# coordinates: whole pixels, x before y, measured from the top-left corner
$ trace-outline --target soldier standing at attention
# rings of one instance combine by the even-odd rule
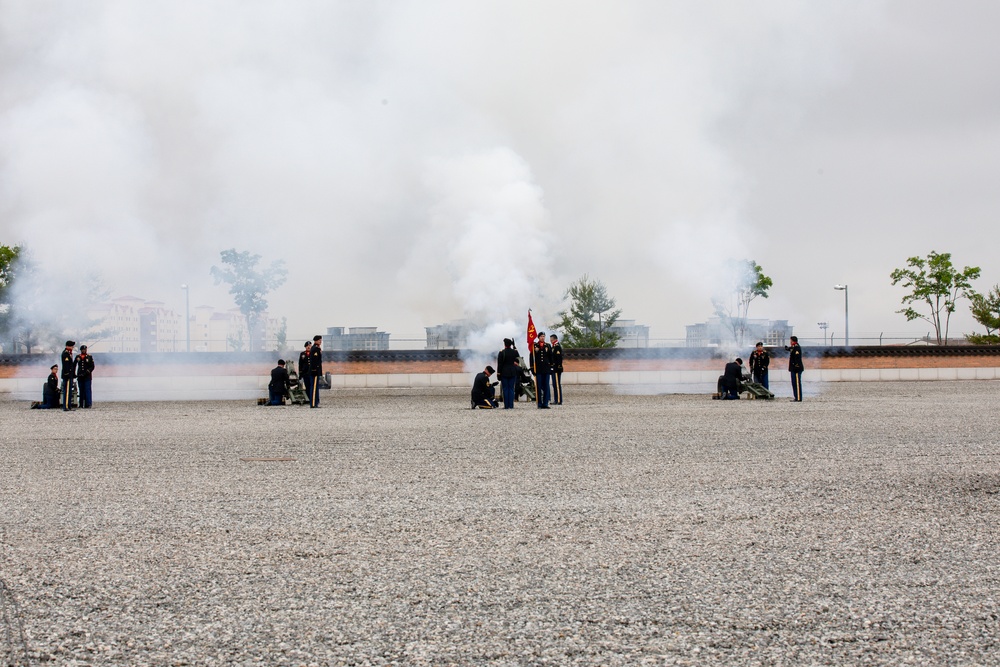
[[[71,402],[71,393],[74,376],[74,362],[73,349],[75,345],[75,341],[67,340],[65,344],[65,348],[61,355],[61,367],[62,389],[63,393],[62,402],[62,407],[64,411],[69,411],[73,409]]]
[[[749,361],[749,365],[753,381],[762,385],[765,389],[769,389],[768,380],[768,370],[770,357],[764,348],[762,342],[758,342],[754,351],[750,354]]]
[[[310,349],[312,345],[312,341],[306,341],[304,345],[304,350],[300,353],[298,361],[298,372],[300,385],[304,388],[311,406],[312,404],[312,387],[310,367]]]
[[[80,345],[80,354],[78,354],[74,362],[78,382],[79,404],[80,408],[91,408],[92,404],[92,375],[95,368],[95,363],[92,356],[88,354],[86,345]]]
[[[548,409],[550,400],[550,382],[549,377],[551,373],[551,346],[546,342],[544,332],[539,332],[533,347],[532,364],[536,379],[536,401],[538,409]]]
[[[313,339],[313,345],[310,347],[309,354],[310,383],[312,388],[309,396],[310,400],[310,408],[319,408],[319,378],[323,375],[322,364],[322,351],[321,347],[322,339],[322,335],[316,335]]]
[[[504,409],[513,409],[517,390],[517,383],[520,375],[519,356],[512,339],[504,338],[504,349],[499,352],[497,358],[497,366],[499,373],[503,399]]]
[[[797,336],[790,336],[790,346],[785,346],[785,350],[789,352],[789,370],[791,378],[793,393],[792,401],[797,402],[802,402],[802,391],[801,378],[804,367],[802,359],[802,350],[798,343]]]
[[[558,405],[562,405],[562,400],[561,377],[563,370],[563,351],[556,335],[552,334],[550,336],[551,346],[552,386],[552,394],[551,399],[554,404]]]

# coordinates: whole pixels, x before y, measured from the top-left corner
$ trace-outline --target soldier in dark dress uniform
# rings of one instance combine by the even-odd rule
[[[312,397],[311,365],[309,356],[312,345],[312,341],[306,341],[304,345],[304,350],[299,354],[298,367],[299,382],[304,389],[311,405]]]
[[[75,341],[67,340],[65,344],[65,348],[61,355],[62,400],[62,407],[64,411],[69,411],[73,409],[71,402],[72,387],[74,378],[74,362],[73,349],[75,346]]]
[[[535,374],[536,382],[536,404],[539,409],[548,409],[550,400],[550,382],[549,377],[551,373],[551,346],[546,342],[544,332],[540,332],[535,342],[532,357],[532,369]]]
[[[561,376],[563,372],[563,351],[556,335],[550,335],[551,346],[552,389],[551,402],[557,405],[561,405],[563,401],[562,399]]]
[[[789,370],[791,377],[793,396],[792,401],[797,402],[801,402],[803,397],[801,379],[804,368],[802,356],[802,350],[798,343],[797,336],[791,336],[790,341],[792,345],[784,347],[789,353]]]
[[[504,409],[513,409],[516,397],[518,380],[520,375],[519,356],[512,339],[504,338],[504,349],[499,352],[497,358],[497,366],[500,378]]]
[[[321,350],[322,338],[321,334],[313,337],[313,344],[310,348],[309,352],[310,384],[312,388],[310,395],[310,408],[319,408],[319,378],[323,375],[322,362],[322,348]]]
[[[79,395],[78,400],[80,408],[91,408],[92,404],[92,376],[95,369],[95,363],[93,357],[87,353],[87,345],[80,345],[80,354],[76,356],[74,363],[78,385]]]
[[[274,406],[283,404],[282,400],[285,396],[290,398],[290,382],[289,375],[286,368],[286,363],[283,359],[279,359],[276,366],[271,372],[271,379],[268,386],[269,392],[269,400],[268,405]]]
[[[53,365],[50,369],[50,373],[44,386],[43,384],[43,398],[41,402],[32,402],[31,409],[54,409],[59,407],[59,384],[58,365]]]
[[[762,342],[758,342],[754,350],[749,357],[749,367],[753,381],[762,385],[765,389],[769,389],[768,378],[768,370],[770,358],[769,354],[764,348]]]
[[[498,402],[495,397],[495,390],[496,382],[490,382],[490,378],[495,372],[491,366],[486,366],[483,372],[478,373],[475,378],[471,394],[472,408],[491,409],[498,407]]]
[[[743,362],[741,358],[736,358],[735,361],[727,363],[724,369],[724,374],[719,377],[717,387],[719,399],[727,400],[738,400],[743,378]]]

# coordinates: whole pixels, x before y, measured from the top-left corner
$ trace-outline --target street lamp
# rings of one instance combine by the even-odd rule
[[[189,286],[186,284],[182,284],[181,287],[185,292],[185,314],[186,336],[186,351],[190,353],[190,326],[189,303]]]
[[[849,338],[848,315],[848,285],[842,285],[838,284],[833,286],[835,290],[840,290],[844,291],[845,301],[845,347],[849,347]]]
[[[827,344],[827,339],[826,334],[828,327],[828,323],[826,322],[820,322],[816,324],[823,330],[824,340],[824,346],[828,345]]]

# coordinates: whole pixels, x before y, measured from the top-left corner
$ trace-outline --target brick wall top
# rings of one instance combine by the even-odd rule
[[[297,361],[299,351],[269,352],[151,353],[103,353],[94,355],[95,360],[106,366],[129,365],[248,365],[273,364],[281,355],[290,361]],[[953,345],[949,346],[874,346],[836,347],[803,347],[803,353],[806,358],[946,357],[977,357],[1000,356],[1000,346]],[[729,359],[734,352],[715,348],[653,348],[578,349],[564,348],[564,358],[567,362],[577,360],[615,361],[634,360],[670,360],[703,361]],[[422,363],[461,362],[468,352],[460,350],[438,350],[324,351],[324,363]],[[0,366],[50,365],[59,361],[60,350],[52,353],[25,355],[0,355]],[[781,347],[767,348],[774,359],[786,358],[787,354]],[[747,346],[743,356],[747,357],[753,348]]]
[[[827,368],[921,368],[944,367],[1000,367],[1000,347],[967,345],[940,347],[803,347],[807,370]],[[280,356],[275,352],[249,353],[172,353],[150,354],[128,353],[94,355],[98,376],[188,376],[211,375],[240,376],[267,376]],[[710,348],[638,348],[634,349],[565,349],[565,370],[571,372],[682,370],[721,370],[733,354]],[[463,352],[456,350],[405,350],[401,351],[346,351],[324,352],[324,371],[344,375],[369,374],[432,374],[464,372]],[[46,376],[50,365],[58,362],[58,353],[0,356],[0,378]],[[771,371],[780,372],[786,369],[787,352],[780,348],[768,348],[773,357]]]

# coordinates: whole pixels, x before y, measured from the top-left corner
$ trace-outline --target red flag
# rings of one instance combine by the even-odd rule
[[[527,337],[528,354],[530,354],[537,336],[537,332],[532,319],[530,308],[528,312]]]

